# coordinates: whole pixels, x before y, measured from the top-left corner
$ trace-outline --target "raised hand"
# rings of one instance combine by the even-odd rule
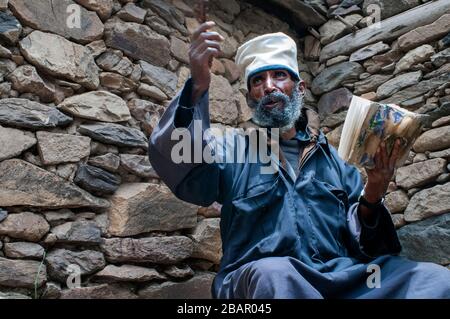
[[[189,51],[190,65],[191,74],[193,81],[193,90],[191,103],[194,105],[200,96],[209,89],[211,78],[211,70],[212,60],[215,56],[217,58],[221,53],[221,49],[220,44],[224,39],[218,32],[209,32],[208,29],[214,27],[215,23],[211,20],[200,25],[198,29],[193,34]]]

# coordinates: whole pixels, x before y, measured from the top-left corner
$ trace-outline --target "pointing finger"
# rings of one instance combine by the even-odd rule
[[[193,41],[197,39],[201,33],[202,33],[215,26],[216,25],[214,21],[207,21],[199,26],[195,31],[192,36],[192,39]]]

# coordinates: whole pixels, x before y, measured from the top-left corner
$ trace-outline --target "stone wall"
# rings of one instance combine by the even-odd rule
[[[189,76],[188,61],[189,34],[199,25],[193,17],[192,0],[58,0],[0,0],[0,297],[65,298],[181,298],[210,297],[210,286],[221,257],[219,221],[220,206],[201,208],[177,200],[161,182],[147,159],[147,139],[167,105]],[[364,45],[370,47],[331,56],[329,46],[339,46],[354,25],[361,29],[370,24],[368,6],[376,2],[380,7],[383,21],[418,5],[419,1],[398,1],[396,6],[389,5],[390,1],[303,1],[300,6],[287,5],[290,1],[267,1],[263,10],[250,1],[211,1],[211,19],[217,22],[216,30],[224,36],[223,57],[214,60],[211,90],[211,121],[220,126],[240,126],[252,118],[240,89],[239,71],[232,60],[239,44],[260,34],[283,31],[298,41],[301,74],[309,89],[305,102],[319,110],[324,130],[332,143],[337,144],[351,92],[373,99],[399,103],[410,109],[430,114],[432,119],[423,135],[418,140],[407,166],[399,169],[387,200],[404,245],[406,254],[417,259],[449,264],[449,218],[450,166],[448,60],[449,7],[419,29]],[[306,26],[314,26],[316,37],[305,34]],[[337,13],[343,18],[331,18]]]
[[[316,100],[322,127],[332,145],[338,146],[347,107],[353,94],[384,103],[394,103],[414,112],[429,115],[423,133],[416,141],[405,166],[398,169],[389,189],[386,201],[399,235],[403,248],[402,254],[416,260],[433,262],[444,265],[450,265],[450,157],[450,1],[388,0],[352,0],[341,2],[329,16],[339,13],[341,18],[331,19],[317,29],[321,36],[317,39],[310,35],[305,37],[305,63],[314,78],[310,86]],[[326,1],[330,4],[341,1]]]

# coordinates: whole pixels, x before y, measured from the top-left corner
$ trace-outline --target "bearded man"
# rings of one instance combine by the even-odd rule
[[[218,163],[207,161],[178,161],[173,159],[172,149],[176,142],[171,137],[176,130],[193,133],[195,120],[200,122],[204,131],[210,128],[208,92],[211,80],[210,67],[212,58],[220,56],[220,43],[224,39],[217,33],[208,31],[215,23],[206,21],[194,33],[190,50],[191,77],[163,115],[149,142],[149,158],[155,170],[178,198],[197,205],[208,206],[215,202],[222,204],[221,217],[221,232],[223,255],[218,273],[212,285],[212,296],[217,298],[450,298],[450,272],[444,267],[430,263],[414,262],[397,255],[401,249],[390,214],[382,201],[392,176],[400,145],[399,140],[390,155],[383,144],[376,154],[374,168],[367,171],[368,179],[364,186],[358,169],[341,160],[320,129],[317,114],[303,106],[305,84],[299,76],[296,43],[284,33],[269,34],[257,37],[245,43],[237,50],[236,63],[243,69],[249,107],[254,109],[253,122],[264,128],[277,128],[281,131],[280,151],[274,166],[278,168],[269,174],[261,174],[262,161],[249,161],[255,150],[248,137],[237,133],[233,136],[245,146],[243,152],[238,152],[240,161]],[[227,153],[235,144],[227,142],[221,137],[212,137],[205,134],[199,137],[203,146],[217,153]],[[196,134],[190,134],[193,143],[198,142]],[[371,275],[379,279],[372,282]]]

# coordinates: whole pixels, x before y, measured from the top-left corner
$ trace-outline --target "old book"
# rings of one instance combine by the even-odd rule
[[[385,140],[388,154],[391,154],[396,139],[400,137],[403,141],[398,159],[396,163],[396,167],[402,166],[408,157],[410,151],[417,137],[421,134],[423,125],[423,115],[406,110],[396,105],[390,104],[383,104],[371,101],[357,96],[353,96],[344,124],[339,145],[338,152],[339,156],[344,160],[355,165],[370,168],[374,168],[374,156],[381,142]]]

